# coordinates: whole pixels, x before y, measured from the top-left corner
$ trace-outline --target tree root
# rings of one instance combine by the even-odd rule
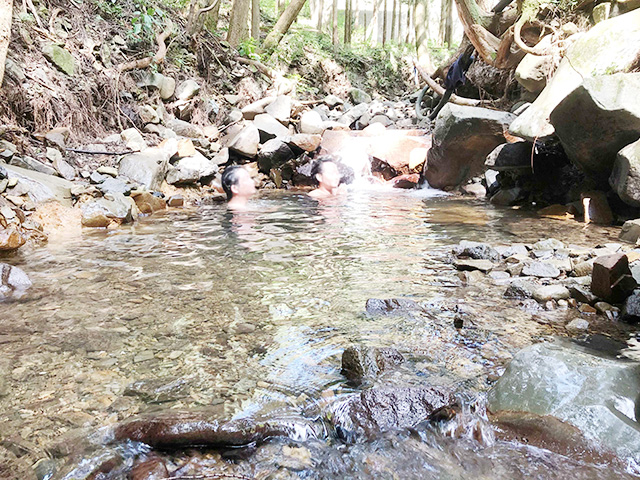
[[[167,47],[165,43],[168,37],[170,37],[173,32],[173,24],[169,21],[167,28],[156,36],[156,41],[158,46],[158,50],[154,56],[128,62],[121,64],[117,67],[118,72],[123,72],[136,69],[141,69],[146,68],[152,65],[158,65],[164,62],[167,51]]]
[[[516,45],[523,51],[532,55],[541,56],[549,55],[553,54],[553,46],[543,49],[536,49],[535,47],[531,47],[524,43],[521,36],[522,27],[523,27],[525,23],[538,24],[543,30],[548,29],[555,33],[555,28],[536,20],[528,20],[523,16],[515,23],[513,33],[513,39]]]
[[[242,64],[251,65],[255,67],[262,73],[268,76],[269,78],[274,79],[278,76],[276,73],[268,67],[258,61],[245,58],[240,56],[235,56],[234,60]]]

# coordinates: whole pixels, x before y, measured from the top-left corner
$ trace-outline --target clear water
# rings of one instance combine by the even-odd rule
[[[614,240],[615,231],[581,224],[539,219],[518,210],[496,209],[483,202],[440,195],[433,191],[370,190],[319,203],[301,194],[265,191],[248,212],[231,213],[221,204],[167,212],[114,231],[85,232],[81,238],[65,239],[3,260],[25,269],[35,285],[24,298],[1,303],[0,356],[8,394],[0,399],[1,436],[31,445],[33,458],[46,455],[51,447],[79,428],[89,433],[139,413],[162,409],[218,408],[222,418],[269,414],[306,416],[355,391],[340,373],[340,358],[345,346],[357,344],[398,348],[410,361],[376,381],[381,385],[447,385],[475,396],[486,390],[518,349],[547,337],[565,333],[563,325],[579,314],[575,309],[536,313],[501,297],[505,287],[487,281],[476,286],[464,287],[447,259],[452,245],[463,239],[500,244],[535,241],[550,237],[588,247]],[[443,431],[425,435],[389,435],[379,441],[348,447],[324,438],[270,442],[243,461],[230,463],[211,452],[171,458],[175,467],[189,465],[191,474],[227,471],[258,478],[547,478],[552,470],[561,478],[619,478],[625,471],[509,442],[477,442],[472,435],[448,437]],[[371,318],[363,313],[366,299],[404,297],[423,303],[428,311],[420,316]],[[140,380],[179,385],[159,404],[126,391],[129,385]],[[293,447],[307,449],[313,461],[289,468],[285,460]],[[591,320],[593,328],[624,337],[627,327]],[[453,329],[453,317],[464,314],[466,325],[462,330]]]

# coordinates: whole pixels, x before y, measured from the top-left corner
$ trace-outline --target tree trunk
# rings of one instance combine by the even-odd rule
[[[251,4],[251,0],[234,0],[230,15],[229,26],[227,37],[227,41],[231,46],[236,47],[243,41],[247,39],[249,35],[248,26],[249,13]]]
[[[416,45],[416,52],[419,64],[426,68],[429,72],[433,71],[433,64],[429,53],[428,46],[428,0],[415,0],[414,7],[415,47]]]
[[[274,49],[279,43],[282,38],[287,32],[292,24],[295,20],[307,0],[292,0],[278,20],[273,29],[266,38],[264,44],[264,50],[269,51]]]
[[[345,0],[345,13],[344,36],[344,43],[347,45],[351,43],[351,39],[352,33],[351,35],[352,17],[352,7],[351,0]]]
[[[406,36],[405,43],[410,43],[411,25],[412,0],[407,1],[407,7],[406,28]]]
[[[323,24],[325,13],[325,0],[318,0],[318,13],[317,22],[316,26],[319,33],[322,33]]]
[[[447,44],[448,46],[451,44],[452,26],[452,0],[442,0],[441,5],[441,15],[439,29],[439,44]]]
[[[396,41],[396,28],[397,14],[396,16],[397,10],[397,0],[393,0],[392,9],[391,27],[390,40],[392,41]]]
[[[277,0],[276,4],[277,8],[277,16],[280,17],[283,13],[285,9],[285,0]]]
[[[366,36],[370,41],[372,40],[374,45],[378,43],[378,32],[380,1],[382,0],[374,0],[373,3],[372,16],[368,27]]]
[[[251,17],[252,21],[251,24],[251,37],[255,39],[258,43],[260,39],[260,0],[252,0],[252,12]]]
[[[219,18],[219,13],[221,4],[221,0],[216,0],[211,10],[204,15],[206,15],[204,23],[211,31],[217,31],[218,22]]]
[[[5,70],[5,65],[10,39],[11,33],[12,11],[12,0],[0,0],[0,87],[1,89]]]
[[[332,7],[332,42],[335,46],[338,42],[338,0],[333,0]]]
[[[360,0],[355,0],[355,6],[352,10],[352,14],[353,22],[352,31],[360,26],[360,22],[359,18],[360,14]]]
[[[382,35],[382,43],[383,47],[384,47],[386,43],[387,31],[387,0],[383,0],[383,14]]]

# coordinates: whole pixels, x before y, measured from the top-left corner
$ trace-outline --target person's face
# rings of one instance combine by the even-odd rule
[[[327,162],[322,165],[321,173],[317,173],[317,178],[320,185],[330,190],[337,188],[340,184],[341,177],[340,173],[336,164],[332,162]]]
[[[255,184],[248,171],[242,169],[238,171],[238,182],[234,185],[230,186],[234,196],[238,196],[242,197],[247,198],[251,197],[256,191]]]

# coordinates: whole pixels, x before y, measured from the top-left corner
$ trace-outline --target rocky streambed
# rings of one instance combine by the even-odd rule
[[[17,478],[44,478],[55,470],[55,478],[156,478],[227,475],[254,478],[352,478],[443,478],[463,478],[471,472],[494,479],[497,471],[514,478],[526,478],[538,469],[554,469],[560,478],[624,477],[630,471],[616,459],[630,454],[593,441],[593,433],[552,407],[514,417],[497,410],[512,410],[514,398],[502,396],[490,414],[485,408],[484,392],[495,392],[496,381],[525,385],[517,373],[502,375],[523,348],[557,336],[608,338],[617,354],[636,328],[621,320],[625,302],[609,299],[606,311],[596,307],[605,297],[589,297],[588,264],[598,265],[604,257],[627,258],[628,270],[612,270],[633,277],[635,262],[633,249],[615,243],[617,231],[595,226],[567,231],[565,222],[540,219],[525,212],[498,210],[480,203],[426,191],[373,191],[353,193],[340,202],[322,205],[296,194],[262,193],[254,211],[231,216],[222,205],[176,210],[141,219],[135,226],[92,233],[58,242],[14,257],[14,266],[28,272],[32,286],[21,296],[3,301],[2,349],[2,450],[9,472],[21,472]],[[627,399],[634,386],[610,385],[619,413],[634,423]],[[542,298],[537,290],[558,285],[570,291],[567,298]],[[529,390],[540,389],[532,379]]]

